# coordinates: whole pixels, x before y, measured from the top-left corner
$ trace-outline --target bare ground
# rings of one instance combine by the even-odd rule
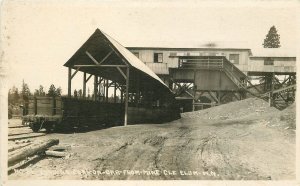
[[[125,127],[117,127],[95,131],[64,134],[55,133],[34,139],[56,138],[60,139],[60,144],[71,146],[70,152],[72,156],[64,158],[53,158],[47,157],[18,172],[9,175],[9,179],[90,179],[94,180],[109,179],[182,179],[211,180],[215,179],[254,180],[274,180],[295,179],[295,130],[289,128],[284,119],[280,119],[281,112],[267,107],[260,100],[248,99],[248,103],[241,102],[221,108],[221,106],[197,112],[183,114],[183,118],[169,123],[156,125],[151,124],[139,125],[132,125]],[[255,108],[250,107],[252,102],[257,102]],[[227,115],[222,114],[227,107]],[[202,112],[208,112],[209,116]],[[254,113],[249,111],[253,109]],[[218,114],[215,109],[219,110]]]

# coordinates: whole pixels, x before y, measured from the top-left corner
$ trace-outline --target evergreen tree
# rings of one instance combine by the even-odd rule
[[[45,88],[41,85],[39,87],[38,93],[39,91],[39,96],[45,96],[45,93],[43,89]]]
[[[54,85],[52,83],[50,87],[49,86],[48,94],[46,95],[51,96],[55,96],[56,94],[56,89]]]
[[[55,96],[61,96],[62,91],[61,87],[58,87],[56,90],[55,94],[57,95]]]
[[[19,93],[18,88],[14,87],[13,90],[13,96],[14,104],[19,102],[20,97]]]
[[[19,103],[20,96],[19,93],[18,89],[14,86],[10,89],[9,88],[8,97],[8,104],[12,104],[14,105],[18,103]]]
[[[77,97],[77,90],[75,88],[74,93],[74,97]]]
[[[23,100],[28,100],[28,97],[31,95],[30,90],[27,83],[23,82],[25,81],[23,79],[22,88],[22,92],[21,92]]]
[[[272,26],[269,31],[264,40],[263,46],[265,47],[263,48],[279,48],[280,46],[280,35],[278,34],[276,29],[275,26]]]
[[[79,97],[82,97],[83,94],[82,89],[79,89],[78,93]]]
[[[39,90],[37,89],[35,89],[34,94],[34,96],[39,96]]]

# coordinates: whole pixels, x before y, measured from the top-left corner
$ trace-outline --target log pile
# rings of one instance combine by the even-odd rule
[[[8,174],[13,173],[15,169],[18,169],[23,168],[41,159],[46,156],[57,157],[62,158],[60,157],[64,157],[68,155],[65,151],[69,147],[59,146],[58,147],[59,141],[58,139],[50,139],[48,140],[39,141],[31,142],[30,140],[16,141],[15,142],[16,145],[13,146],[8,149]]]

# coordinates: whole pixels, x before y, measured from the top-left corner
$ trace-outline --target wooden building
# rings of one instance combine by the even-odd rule
[[[289,52],[285,52],[281,49],[262,49],[253,56],[252,51],[246,48],[174,48],[152,47],[126,47],[161,78],[173,91],[176,95],[179,102],[182,102],[182,107],[187,108],[193,108],[184,111],[190,111],[196,108],[187,106],[193,99],[193,105],[198,105],[199,100],[199,95],[208,97],[210,100],[210,105],[214,105],[219,104],[233,100],[242,99],[248,93],[255,96],[258,96],[263,93],[273,90],[272,84],[291,82],[295,79],[296,69],[296,57]],[[264,86],[269,88],[260,90],[255,86],[252,85],[252,76],[261,76],[267,79]],[[289,75],[291,80],[280,82],[276,75]],[[199,103],[202,109],[208,103]],[[273,75],[277,82],[270,80]],[[187,65],[194,63],[194,67]],[[227,93],[231,91],[230,96]]]

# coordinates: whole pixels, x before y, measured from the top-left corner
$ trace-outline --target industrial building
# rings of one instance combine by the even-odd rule
[[[260,49],[261,52],[253,54],[251,49],[245,48],[174,48],[152,47],[127,47],[132,53],[142,61],[166,83],[175,94],[178,101],[181,102],[182,111],[189,111],[206,108],[235,100],[243,99],[248,96],[254,96],[269,99],[271,105],[275,106],[276,98],[280,97],[283,102],[287,104],[295,99],[296,79],[296,56],[289,51],[288,52],[281,49]],[[253,79],[261,78],[263,83],[259,85],[253,85]],[[285,87],[289,87],[283,90],[284,94],[280,91],[274,89],[281,89]],[[285,79],[281,79],[276,76],[286,75]],[[274,90],[276,95],[272,95]]]

